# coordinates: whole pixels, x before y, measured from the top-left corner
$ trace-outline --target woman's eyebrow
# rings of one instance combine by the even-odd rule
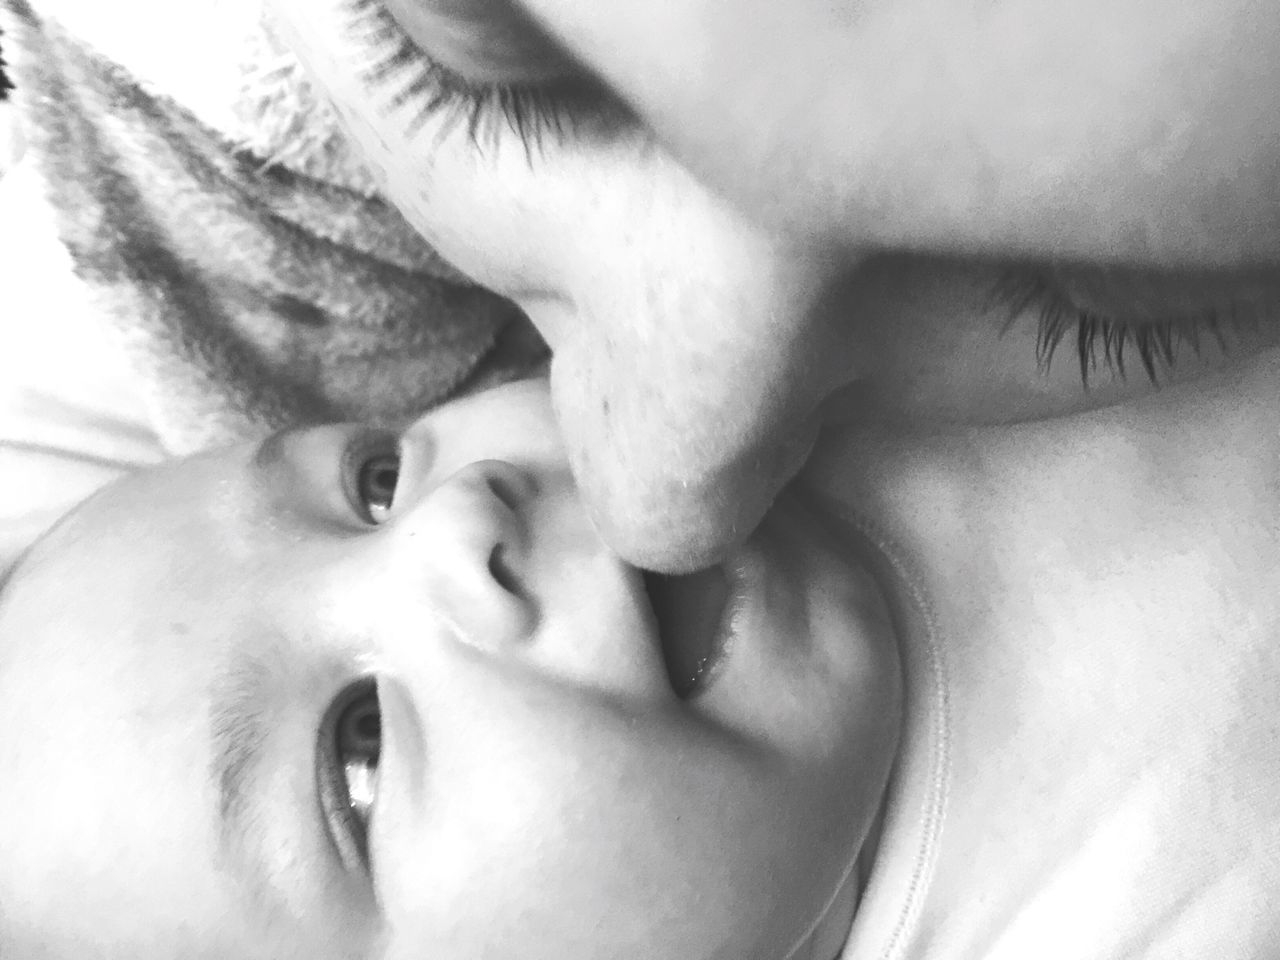
[[[289,437],[295,433],[299,432],[297,428],[290,428],[277,431],[269,435],[261,441],[254,451],[250,462],[257,470],[270,471],[277,469],[285,458],[286,447]]]

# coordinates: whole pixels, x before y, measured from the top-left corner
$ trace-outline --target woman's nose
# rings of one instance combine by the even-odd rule
[[[551,376],[557,414],[577,483],[603,538],[618,554],[639,567],[684,574],[714,564],[754,529],[784,483],[796,474],[811,451],[819,421],[816,411],[827,393],[853,376],[845,298],[850,267],[837,253],[820,244],[793,246],[775,238],[691,189],[680,217],[695,224],[687,232],[700,246],[674,241],[658,210],[651,215],[636,210],[635,230],[650,243],[638,257],[633,248],[602,240],[593,250],[581,249],[584,261],[602,266],[569,275],[566,298],[528,305],[529,316],[547,335],[555,353]]]
[[[537,624],[538,606],[524,584],[529,545],[528,502],[534,492],[533,481],[526,471],[502,460],[485,460],[471,463],[422,491],[404,491],[408,499],[392,530],[397,552],[404,551],[399,566],[409,577],[419,576],[427,614],[462,642],[478,649],[495,652],[530,639]]]

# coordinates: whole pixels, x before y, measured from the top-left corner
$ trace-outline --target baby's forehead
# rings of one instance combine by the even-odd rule
[[[86,504],[32,548],[0,597],[0,723],[8,734],[0,740],[0,766],[6,773],[0,796],[0,884],[0,955],[64,957],[99,955],[142,957],[267,957],[291,955],[288,939],[268,950],[269,928],[239,901],[243,892],[221,857],[211,731],[214,682],[235,647],[224,629],[173,619],[161,591],[134,590],[129,602],[137,607],[137,619],[125,623],[111,607],[114,580],[101,574],[102,565],[138,563],[149,577],[148,561],[128,552],[129,531],[114,531],[115,543],[102,543],[116,516],[106,497]]]
[[[216,533],[216,524],[203,521],[201,506],[217,496],[219,468],[239,455],[231,452],[140,470],[103,487],[67,513],[30,546],[8,570],[0,594],[0,649],[6,659],[44,647],[56,650],[92,645],[100,661],[105,654],[104,644],[130,620],[147,625],[149,613],[178,605],[185,599],[171,592],[175,557],[187,556],[192,564],[215,559],[213,543],[200,541],[200,533]]]

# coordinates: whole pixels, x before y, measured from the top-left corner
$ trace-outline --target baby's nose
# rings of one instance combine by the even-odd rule
[[[538,607],[525,582],[529,537],[527,504],[534,493],[533,479],[524,470],[504,461],[487,460],[471,463],[423,493],[407,505],[397,524],[397,547],[407,552],[405,567],[421,576],[430,615],[465,644],[490,652],[500,652],[531,637],[537,622]]]

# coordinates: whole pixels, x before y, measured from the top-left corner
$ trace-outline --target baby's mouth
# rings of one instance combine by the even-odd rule
[[[723,568],[717,566],[694,574],[673,576],[644,572],[644,583],[655,615],[659,637],[670,682],[678,697],[688,699],[700,692],[706,678],[723,653],[726,643],[724,623],[731,591],[729,581]]]

